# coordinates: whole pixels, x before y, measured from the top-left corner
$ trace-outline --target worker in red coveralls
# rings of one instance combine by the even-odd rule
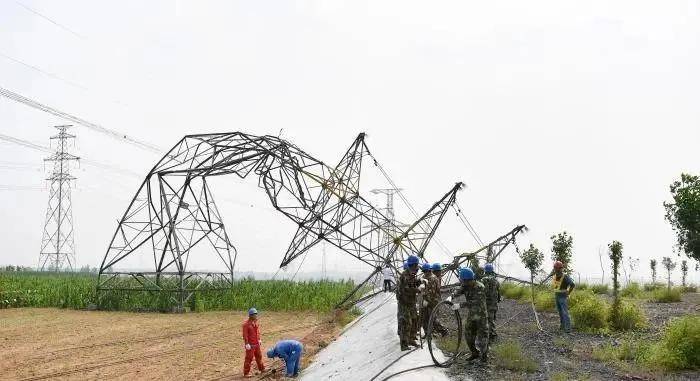
[[[257,367],[260,373],[265,371],[265,367],[262,361],[261,347],[262,343],[260,335],[259,326],[257,319],[257,312],[256,308],[250,308],[248,312],[249,317],[242,325],[242,334],[245,348],[244,373],[244,377],[252,377],[250,374],[252,360],[255,358]]]

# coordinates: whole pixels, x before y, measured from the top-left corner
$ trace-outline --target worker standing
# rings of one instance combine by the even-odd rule
[[[257,368],[259,372],[265,372],[265,367],[262,361],[262,356],[260,347],[262,343],[260,334],[257,309],[253,307],[248,310],[248,318],[242,325],[242,334],[244,342],[245,352],[244,367],[243,372],[245,377],[251,377],[250,373],[252,360],[255,358]]]
[[[501,300],[500,289],[500,284],[496,278],[493,265],[494,264],[488,263],[484,265],[484,272],[485,274],[481,281],[484,285],[486,289],[486,301],[488,314],[489,328],[489,336],[491,340],[497,337],[495,326],[496,317],[498,308],[498,304]]]
[[[442,268],[439,263],[434,263],[430,265],[432,274],[430,278],[424,294],[423,328],[427,335],[430,319],[430,315],[441,299],[441,272]],[[448,331],[436,318],[433,323],[433,329],[443,337],[447,335]]]
[[[401,331],[402,333],[401,322],[402,322],[401,317],[403,313],[403,304],[399,302],[398,286],[397,284],[397,290],[396,294],[397,302],[397,334],[401,340]],[[407,270],[408,269],[408,265],[406,261],[403,261],[402,272]]]
[[[434,307],[438,302],[430,302],[433,300],[434,296],[432,292],[432,288],[434,283],[434,277],[432,273],[432,265],[429,263],[423,263],[421,266],[421,270],[423,274],[421,281],[421,283],[425,285],[425,292],[421,293],[420,308],[420,325],[423,329],[424,335],[427,335],[428,331],[428,325],[431,311],[432,311],[431,305]]]
[[[278,357],[285,361],[286,377],[297,377],[299,372],[301,369],[301,359],[303,351],[303,345],[299,341],[293,340],[281,340],[273,347],[267,351],[267,357],[271,359]]]
[[[484,285],[476,280],[474,272],[469,268],[460,268],[459,275],[461,286],[446,299],[451,302],[453,298],[464,295],[466,299],[464,306],[468,309],[468,315],[465,335],[468,346],[471,351],[471,356],[466,360],[476,360],[478,357],[483,364],[488,361],[489,336],[485,289]],[[453,310],[458,310],[462,306],[458,303],[453,303]]]
[[[393,271],[391,267],[388,266],[382,270],[383,278],[383,288],[384,292],[388,292],[391,291],[392,285],[393,282],[394,284],[394,276]]]
[[[563,272],[564,264],[560,261],[555,261],[553,265],[554,273],[552,286],[555,294],[555,302],[560,318],[560,329],[568,333],[571,331],[571,325],[568,310],[568,297],[575,287],[575,285],[571,277]]]
[[[417,256],[411,255],[406,259],[407,269],[403,271],[398,281],[397,288],[397,296],[400,314],[398,318],[401,350],[408,350],[410,346],[418,347],[419,345],[416,340],[416,331],[418,315],[416,307],[417,295],[425,287],[421,284],[420,286],[416,277],[419,260]]]

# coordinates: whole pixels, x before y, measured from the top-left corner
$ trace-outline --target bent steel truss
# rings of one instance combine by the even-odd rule
[[[170,291],[176,294],[172,298],[181,305],[198,289],[216,279],[226,287],[232,285],[237,252],[230,241],[206,179],[211,176],[234,175],[244,178],[252,174],[258,177],[260,187],[265,190],[274,208],[296,223],[298,227],[280,265],[284,267],[323,239],[374,268],[375,273],[388,266],[396,270],[403,258],[412,253],[421,257],[447,210],[455,201],[456,193],[462,186],[461,182],[455,185],[418,220],[407,228],[397,226],[359,194],[362,158],[371,154],[364,141],[365,134],[359,135],[336,166],[332,168],[283,139],[271,136],[257,136],[235,132],[184,136],[150,171],[121,219],[102,262],[99,274],[98,290]],[[205,273],[187,272],[187,266],[193,248],[200,246],[207,241],[226,267],[222,273]],[[112,272],[126,257],[146,254],[152,260],[153,270],[148,272]]]

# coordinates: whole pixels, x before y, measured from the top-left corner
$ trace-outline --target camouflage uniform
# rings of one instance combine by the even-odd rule
[[[487,311],[486,300],[486,288],[480,281],[474,281],[473,287],[462,285],[458,290],[453,293],[453,298],[463,294],[467,300],[464,305],[468,310],[468,314],[467,321],[465,325],[466,330],[465,335],[467,343],[473,355],[480,353],[483,359],[486,359],[489,346],[489,335]],[[478,352],[477,349],[477,341],[478,343]]]
[[[426,278],[428,283],[424,292],[423,298],[426,303],[427,301],[427,306],[422,307],[422,325],[424,331],[427,335],[430,316],[436,305],[441,301],[440,285],[440,278],[434,275],[432,275]],[[436,332],[444,335],[447,331],[440,323],[439,321],[435,320],[433,329],[434,328]]]
[[[496,316],[498,308],[498,304],[501,300],[500,289],[500,284],[493,273],[487,273],[485,277],[483,277],[481,281],[484,285],[486,289],[486,302],[488,314],[489,328],[489,334],[492,338],[497,336],[495,329]]]
[[[414,274],[409,270],[404,270],[399,278],[396,290],[397,294],[399,315],[398,318],[399,332],[401,347],[403,349],[407,348],[409,344],[415,343],[418,320],[416,305],[419,282]]]

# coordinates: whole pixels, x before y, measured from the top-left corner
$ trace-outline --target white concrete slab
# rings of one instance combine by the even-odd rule
[[[301,380],[311,381],[326,380],[370,380],[385,367],[405,353],[400,350],[397,332],[397,303],[394,293],[382,293],[368,300],[362,305],[358,305],[365,313],[348,325],[338,339],[322,350],[311,365],[301,373]],[[405,369],[432,364],[432,360],[426,345],[402,358],[375,379],[378,380]],[[418,380],[441,381],[449,380],[443,369],[433,367],[414,371],[391,378],[391,380]]]

